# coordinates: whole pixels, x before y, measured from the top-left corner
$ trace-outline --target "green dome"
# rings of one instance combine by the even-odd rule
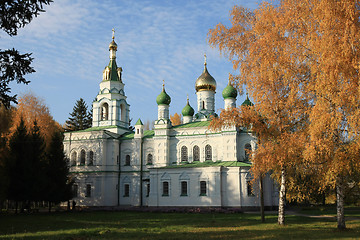
[[[224,89],[222,93],[222,95],[224,99],[231,98],[235,98],[236,100],[237,94],[237,90],[229,83]]]
[[[183,116],[193,116],[194,114],[194,110],[189,104],[189,100],[187,100],[187,103],[185,107],[183,108],[182,113]]]
[[[249,100],[248,95],[246,99],[241,105],[244,106],[253,106],[254,104]]]
[[[162,92],[157,96],[156,101],[158,105],[169,105],[171,101],[171,100],[170,96],[166,93],[164,86],[163,87]]]

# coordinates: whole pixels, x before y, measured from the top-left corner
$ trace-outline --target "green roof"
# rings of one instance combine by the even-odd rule
[[[104,130],[112,128],[120,128],[124,129],[124,128],[117,126],[113,125],[112,126],[108,126],[92,127],[87,129],[75,131],[71,131],[73,132],[84,132],[97,131]]]
[[[204,162],[198,162],[186,163],[182,163],[178,165],[167,166],[165,167],[160,167],[161,169],[172,168],[186,168],[205,167],[223,166],[225,167],[249,167],[252,165],[249,163],[234,161],[215,161],[217,162],[210,161],[206,161]]]
[[[135,125],[143,125],[143,124],[140,118],[139,118]]]
[[[130,133],[126,133],[119,138],[121,140],[129,140],[134,138],[135,133],[133,132],[128,132]],[[152,138],[154,135],[154,130],[145,130],[144,133],[144,137],[142,138]]]
[[[237,90],[229,83],[224,89],[222,93],[222,95],[224,99],[231,98],[236,98],[237,96]]]
[[[185,124],[183,124],[172,127],[176,129],[177,128],[185,128],[200,127],[205,127],[205,126],[207,127],[210,123],[210,121],[199,121],[197,122],[193,122]]]

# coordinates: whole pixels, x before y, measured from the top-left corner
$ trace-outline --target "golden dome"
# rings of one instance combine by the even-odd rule
[[[109,50],[111,50],[112,49],[117,50],[117,45],[113,39],[112,41],[109,45]]]
[[[206,66],[206,61],[205,63],[204,70],[202,74],[200,75],[196,81],[195,86],[196,92],[206,90],[210,90],[215,92],[216,88],[216,82],[215,80],[209,73]]]

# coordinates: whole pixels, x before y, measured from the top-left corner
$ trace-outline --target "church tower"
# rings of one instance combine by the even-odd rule
[[[114,40],[114,30],[113,28],[112,42],[109,44],[110,58],[109,64],[105,68],[103,71],[103,76],[102,80],[100,84],[100,90],[93,104],[93,127],[104,127],[104,129],[109,128],[108,130],[119,134],[129,131],[129,118],[130,106],[127,102],[124,90],[124,84],[122,80],[122,68],[117,66],[116,61],[116,57],[117,45]]]
[[[200,75],[196,81],[195,86],[197,98],[198,113],[195,115],[196,119],[203,120],[208,120],[209,117],[215,113],[215,98],[216,82],[214,78],[210,75],[207,69],[206,55],[204,55],[205,59],[204,64],[204,70],[202,74]]]

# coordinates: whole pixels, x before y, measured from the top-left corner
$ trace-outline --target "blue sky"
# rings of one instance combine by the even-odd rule
[[[219,50],[210,47],[207,42],[207,32],[220,22],[229,26],[229,12],[235,4],[254,9],[259,1],[253,0],[201,0],[177,1],[155,0],[151,1],[139,0],[100,1],[92,0],[56,0],[51,5],[46,7],[46,11],[36,18],[24,28],[19,30],[18,35],[12,38],[0,31],[0,49],[15,48],[23,53],[32,52],[34,57],[33,66],[37,72],[26,76],[32,82],[28,85],[11,84],[12,93],[17,94],[31,92],[43,99],[48,106],[55,120],[62,124],[67,120],[77,99],[82,98],[90,105],[98,93],[103,70],[109,61],[108,45],[111,41],[113,27],[115,31],[115,40],[118,46],[117,57],[117,64],[123,68],[123,78],[127,100],[130,105],[130,117],[133,125],[139,117],[144,121],[157,119],[157,105],[155,99],[161,91],[162,82],[164,78],[167,92],[171,97],[170,114],[180,113],[186,102],[186,97],[189,93],[190,104],[196,110],[196,98],[194,85],[197,78],[203,72],[204,53],[206,53],[209,73],[217,80],[216,108],[218,112],[224,105],[221,93],[228,81],[228,72],[235,73],[229,60],[220,54]],[[241,104],[246,96],[239,96],[236,104]]]

